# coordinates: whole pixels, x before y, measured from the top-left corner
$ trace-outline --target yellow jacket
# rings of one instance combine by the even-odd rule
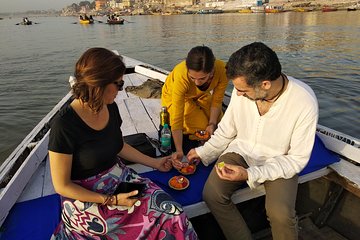
[[[228,84],[228,80],[226,76],[225,63],[220,60],[216,60],[214,66],[214,75],[210,85],[206,91],[202,91],[198,89],[193,81],[188,78],[188,71],[185,60],[178,64],[168,76],[162,89],[161,104],[168,107],[168,110],[171,106],[170,117],[170,123],[172,130],[184,129],[184,123],[185,101],[194,101],[209,114],[211,107],[221,108],[224,94]]]

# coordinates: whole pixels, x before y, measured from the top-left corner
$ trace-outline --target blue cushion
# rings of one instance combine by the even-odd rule
[[[305,167],[300,173],[300,176],[320,169],[325,167],[333,163],[340,161],[340,160],[339,156],[333,153],[325,147],[325,146],[321,139],[316,135],[313,149],[308,163]]]
[[[5,239],[18,240],[30,239],[39,240],[49,239],[60,221],[61,203],[60,196],[56,194],[15,204],[9,213],[1,228],[0,235],[1,240]]]
[[[201,162],[197,167],[195,174],[185,176],[189,179],[190,183],[189,187],[186,189],[181,191],[172,189],[168,186],[168,182],[171,177],[179,175],[183,175],[175,169],[168,172],[160,172],[156,170],[150,172],[139,174],[142,176],[150,179],[176,200],[176,201],[184,206],[193,204],[202,201],[202,190],[205,183],[215,163],[211,164],[209,167],[205,167]]]
[[[184,206],[190,205],[198,202],[202,201],[202,193],[203,187],[215,163],[211,164],[209,167],[205,167],[201,162],[198,166],[195,174],[186,176],[190,181],[190,185],[186,190],[178,191],[173,189],[168,186],[168,182],[170,178],[177,175],[181,175],[177,170],[173,169],[166,173],[157,171],[157,170],[141,174],[140,175],[144,177],[149,178],[168,193],[178,202]],[[302,175],[318,170],[340,160],[339,157],[327,149],[319,137],[316,134],[314,145],[310,159],[307,165],[299,174]],[[245,182],[242,187],[246,187],[247,185]]]

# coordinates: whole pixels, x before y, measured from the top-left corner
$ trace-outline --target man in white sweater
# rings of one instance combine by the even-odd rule
[[[318,116],[318,106],[315,94],[307,84],[281,73],[281,65],[275,52],[263,43],[256,42],[243,47],[231,55],[227,65],[227,77],[233,82],[234,88],[229,105],[216,131],[204,145],[190,151],[187,156],[190,162],[199,158],[206,166],[217,160],[218,162],[208,178],[203,191],[203,197],[222,229],[227,239],[252,239],[251,233],[241,215],[231,200],[232,193],[237,190],[245,180],[251,189],[263,183],[266,191],[266,211],[272,230],[273,240],[285,239],[289,240],[298,238],[297,219],[295,209],[295,205],[298,183],[298,174],[307,164],[313,147]],[[219,161],[226,164],[218,165]]]

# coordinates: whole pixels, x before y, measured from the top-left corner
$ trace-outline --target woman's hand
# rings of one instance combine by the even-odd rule
[[[182,160],[184,155],[183,152],[177,152],[173,153],[171,157],[172,157],[172,166],[178,170],[180,170],[183,166],[184,168],[184,163],[183,165]]]
[[[171,158],[172,160],[171,154],[170,156],[166,156],[155,160],[159,162],[159,167],[157,167],[158,170],[162,172],[168,172],[172,167],[172,163]]]
[[[138,194],[138,190],[134,190],[134,191],[127,193],[120,193],[116,195],[114,195],[110,198],[110,202],[107,204],[110,205],[123,206],[132,207],[138,199],[136,198],[130,198]]]
[[[213,136],[215,129],[216,131],[216,125],[214,124],[209,124],[206,128],[205,130],[208,132],[209,132],[210,138],[212,134]]]

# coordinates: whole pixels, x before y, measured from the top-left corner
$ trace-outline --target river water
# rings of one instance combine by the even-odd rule
[[[22,140],[68,91],[68,76],[72,74],[75,62],[86,49],[92,47],[104,47],[117,50],[122,54],[170,70],[180,61],[185,58],[188,51],[196,45],[206,45],[212,48],[216,57],[226,61],[233,52],[245,45],[255,41],[262,41],[276,51],[282,64],[284,73],[303,80],[311,86],[317,95],[320,108],[320,116],[319,123],[360,139],[360,11],[350,12],[339,11],[326,13],[318,12],[309,12],[301,13],[289,12],[278,14],[232,14],[157,16],[128,16],[124,25],[108,25],[97,22],[92,25],[79,25],[75,17],[33,17],[29,19],[37,23],[31,26],[16,25],[21,19],[5,19],[0,21],[0,164]],[[96,19],[100,21],[106,21],[102,18]]]

